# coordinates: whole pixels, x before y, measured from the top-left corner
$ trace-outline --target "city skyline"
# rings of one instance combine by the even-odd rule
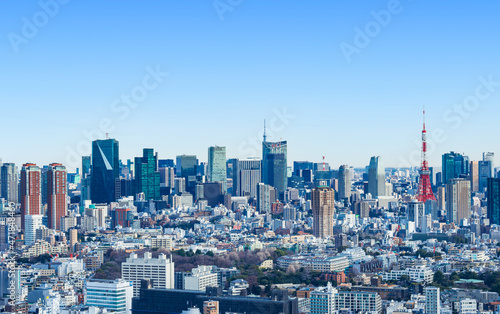
[[[207,146],[227,146],[227,156],[238,158],[260,156],[260,142],[263,129],[262,120],[268,120],[269,141],[287,140],[289,144],[288,160],[320,160],[323,155],[331,165],[351,164],[358,167],[367,164],[371,156],[383,156],[388,166],[419,166],[420,160],[409,157],[420,150],[421,107],[426,104],[428,116],[430,166],[438,165],[442,154],[449,151],[463,152],[476,161],[484,151],[497,151],[495,146],[480,139],[495,130],[499,94],[500,69],[496,61],[500,46],[491,43],[499,22],[494,15],[500,4],[491,2],[478,6],[473,3],[396,1],[344,3],[325,3],[308,6],[284,2],[244,1],[221,16],[211,2],[195,5],[181,2],[136,4],[128,2],[115,14],[116,6],[89,0],[85,5],[73,2],[60,5],[56,14],[37,30],[35,35],[16,45],[12,38],[23,35],[25,22],[44,9],[38,4],[2,3],[0,30],[5,35],[0,44],[4,57],[0,61],[6,75],[3,80],[5,88],[4,128],[17,134],[3,139],[4,146],[17,148],[3,151],[2,160],[20,165],[36,151],[38,164],[63,163],[72,171],[71,152],[86,146],[85,155],[90,153],[90,140],[105,139],[104,129],[122,143],[124,160],[135,157],[146,147],[156,148],[162,158],[173,158],[178,154],[195,154],[205,160]],[[146,81],[147,95],[132,108],[122,101],[122,95],[129,95]],[[356,46],[368,26],[379,23],[362,49]],[[332,134],[332,143],[326,146],[310,140],[314,134]],[[393,11],[385,22],[379,13]],[[426,20],[426,27],[412,27],[421,20]],[[357,53],[346,54],[346,47],[354,47]],[[201,134],[196,125],[206,128]],[[30,127],[20,129],[20,122]]]

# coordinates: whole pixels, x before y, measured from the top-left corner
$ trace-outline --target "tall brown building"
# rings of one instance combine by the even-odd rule
[[[470,168],[471,184],[472,192],[478,192],[479,190],[480,175],[479,174],[479,162],[477,161],[472,161],[471,164]]]
[[[61,218],[67,215],[67,172],[66,167],[58,163],[54,163],[49,166],[47,174],[47,208],[48,228],[56,230],[60,230],[61,224]]]
[[[324,238],[329,236],[333,236],[333,222],[335,211],[335,192],[332,188],[325,186],[320,186],[313,190],[312,193],[311,199],[313,214],[313,232],[314,236],[320,238]]]
[[[42,215],[41,192],[41,171],[39,167],[34,164],[28,163],[23,165],[21,172],[20,195],[21,193],[21,216],[22,228],[25,229],[25,215]]]

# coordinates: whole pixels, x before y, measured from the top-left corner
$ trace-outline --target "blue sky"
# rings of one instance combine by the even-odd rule
[[[228,158],[260,154],[259,143],[264,119],[268,119],[271,139],[289,141],[289,160],[321,161],[323,154],[331,165],[365,166],[372,155],[381,155],[387,166],[418,165],[422,105],[426,105],[428,130],[441,133],[429,136],[434,145],[430,157],[431,166],[440,166],[441,153],[452,150],[466,153],[476,161],[485,150],[500,153],[495,135],[499,132],[500,71],[498,35],[500,2],[494,1],[361,1],[219,0],[218,6],[232,9],[224,12],[222,21],[213,1],[187,0],[157,1],[72,1],[54,6],[52,1],[0,1],[1,102],[2,134],[0,157],[6,162],[47,164],[51,162],[63,162],[71,168],[77,155],[88,147],[85,133],[104,136],[98,125],[104,121],[112,126],[110,136],[120,141],[121,158],[125,159],[141,155],[143,147],[154,147],[162,158],[172,158],[179,154],[195,154],[206,161],[208,145],[227,146]],[[169,73],[123,118],[111,104],[141,87],[146,76],[154,69]],[[368,37],[361,47],[356,47],[356,27]],[[356,48],[348,61],[341,49],[342,45]],[[41,7],[47,3],[54,13],[50,17]],[[26,34],[26,22],[39,24]],[[387,17],[381,23],[375,16]],[[464,100],[469,107],[461,110]]]

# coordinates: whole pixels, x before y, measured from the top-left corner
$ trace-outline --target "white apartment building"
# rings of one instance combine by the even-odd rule
[[[348,309],[357,313],[382,313],[382,299],[378,293],[362,292],[341,291],[337,294],[336,303],[336,307],[340,310],[344,309]]]
[[[33,244],[36,240],[36,230],[42,227],[42,220],[43,216],[41,215],[26,215],[25,218],[25,245],[29,246]]]
[[[458,313],[459,314],[475,314],[478,312],[477,309],[477,301],[474,299],[464,299],[458,302],[455,302],[455,308]]]
[[[218,287],[218,277],[217,273],[212,273],[212,266],[200,266],[192,270],[191,274],[190,274],[184,278],[184,290],[202,291],[206,291],[206,287]]]
[[[119,314],[131,314],[133,287],[133,283],[119,279],[117,280],[88,280],[85,284],[85,304],[88,306],[93,306],[106,309],[109,311]]]
[[[391,280],[400,280],[402,276],[408,276],[412,281],[417,282],[422,282],[430,284],[433,280],[434,272],[429,268],[425,266],[417,266],[409,268],[403,270],[394,270],[389,273],[382,274],[382,279],[386,281]]]
[[[426,305],[425,310],[426,314],[441,314],[441,306],[440,293],[440,289],[437,287],[426,287],[425,290]]]
[[[154,248],[163,248],[167,250],[171,251],[173,247],[173,244],[172,237],[168,236],[157,236],[159,237],[155,237],[151,238],[151,247]]]
[[[278,259],[278,267],[283,269],[287,269],[290,265],[295,264],[301,267],[307,268],[311,271],[326,272],[333,272],[344,271],[350,265],[348,256],[344,255],[330,256],[316,256],[296,255],[294,256],[285,256]]]
[[[315,290],[311,292],[310,301],[310,314],[317,314],[334,313],[336,310],[336,301],[338,290],[333,287],[329,281],[327,287],[322,287]]]
[[[141,280],[146,279],[151,279],[152,281],[153,288],[158,289],[174,289],[174,264],[172,260],[167,258],[165,254],[160,254],[157,259],[153,259],[151,253],[146,252],[143,258],[138,258],[137,254],[133,253],[130,256],[122,265],[122,280],[133,282],[133,294],[135,298],[139,296]]]

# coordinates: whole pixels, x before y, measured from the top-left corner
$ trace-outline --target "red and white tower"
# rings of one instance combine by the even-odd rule
[[[418,191],[417,200],[424,203],[428,200],[436,200],[432,190],[431,182],[430,177],[430,171],[428,166],[427,155],[427,143],[426,141],[427,135],[425,123],[425,108],[423,114],[424,119],[423,120],[422,143],[422,163],[420,171],[419,189]]]

